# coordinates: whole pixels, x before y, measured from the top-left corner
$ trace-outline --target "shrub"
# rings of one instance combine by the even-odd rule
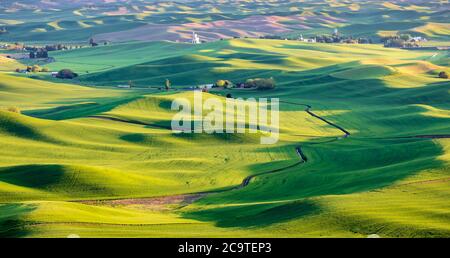
[[[56,77],[62,79],[72,79],[77,77],[78,75],[78,74],[73,72],[72,70],[68,69],[64,69],[60,70],[57,74]]]
[[[231,88],[233,87],[233,83],[231,81],[227,80],[218,80],[215,85],[215,86],[220,87]]]
[[[219,80],[216,82],[216,86],[219,87],[224,87],[226,82],[224,81],[226,80]]]
[[[246,81],[245,86],[247,88],[255,88],[259,90],[265,90],[274,89],[276,85],[275,82],[276,81],[272,78],[265,79],[263,78],[257,78],[255,79],[250,79]]]
[[[17,107],[9,107],[8,106],[7,111],[15,113],[21,114],[21,112],[19,108]]]
[[[442,71],[441,71],[438,76],[439,78],[448,79],[449,77],[450,76],[446,73],[448,72]]]
[[[38,65],[33,65],[31,69],[32,72],[41,72],[41,67]]]
[[[41,69],[41,72],[49,72],[49,69],[46,67],[45,67]]]
[[[233,83],[231,81],[227,80],[225,80],[225,87],[228,88],[232,88],[233,87]]]

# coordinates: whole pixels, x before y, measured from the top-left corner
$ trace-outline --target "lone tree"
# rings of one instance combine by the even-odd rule
[[[169,79],[166,79],[165,82],[165,88],[166,90],[170,90],[171,87],[171,83]]]
[[[449,77],[450,76],[446,73],[448,72],[442,71],[441,71],[438,76],[440,78],[444,79],[448,79]]]
[[[226,82],[224,81],[226,80],[219,80],[216,82],[216,86],[219,87],[224,87]]]
[[[229,88],[233,87],[233,83],[231,81],[227,80],[218,80],[215,85],[218,87],[222,87]]]
[[[78,74],[69,69],[63,69],[59,71],[56,75],[57,78],[64,79],[73,79],[77,77],[78,75]]]

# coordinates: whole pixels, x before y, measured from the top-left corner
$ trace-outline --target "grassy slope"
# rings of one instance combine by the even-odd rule
[[[312,104],[313,111],[342,126],[352,133],[349,139],[334,140],[341,132],[306,114],[303,106],[281,103],[281,141],[275,146],[260,146],[256,137],[227,137],[212,135],[177,137],[159,125],[166,125],[172,114],[167,105],[172,98],[188,93],[149,95],[90,113],[145,123],[149,126],[104,120],[86,117],[82,97],[77,98],[63,116],[55,115],[54,106],[33,97],[27,105],[40,111],[28,110],[28,114],[60,121],[45,120],[4,112],[0,112],[2,147],[0,187],[5,204],[1,206],[3,235],[28,236],[66,236],[72,233],[88,236],[361,236],[374,233],[389,237],[406,236],[446,236],[450,235],[448,212],[448,181],[440,179],[449,177],[450,141],[442,139],[392,138],[428,134],[448,134],[448,107],[449,82],[435,78],[434,70],[446,69],[447,63],[434,60],[439,66],[427,62],[433,53],[404,51],[371,46],[311,45],[280,41],[234,40],[203,45],[194,49],[183,49],[171,53],[190,60],[197,69],[184,68],[171,56],[159,56],[144,61],[153,69],[141,67],[130,61],[122,68],[85,75],[84,80],[107,84],[117,83],[111,76],[120,72],[120,77],[135,78],[131,71],[139,69],[145,83],[157,83],[166,76],[181,86],[197,83],[206,83],[219,78],[238,79],[248,76],[274,76],[279,84],[278,89],[269,92],[231,91],[234,96],[252,97],[263,96],[279,97],[283,101]],[[308,158],[307,163],[280,173],[257,177],[244,189],[211,195],[189,206],[169,212],[149,211],[140,207],[114,207],[62,202],[67,200],[168,195],[215,189],[236,185],[247,175],[296,162],[294,148],[299,142]],[[79,56],[82,50],[87,54],[82,61],[94,62],[94,50],[83,49],[60,54]],[[48,86],[41,91],[78,88],[73,86],[38,82]],[[94,65],[103,65],[123,59],[114,55]],[[4,91],[11,95],[22,88],[9,86],[12,82],[3,86]],[[31,181],[37,173],[47,175]],[[91,90],[100,96],[107,91]],[[164,67],[172,67],[172,73],[167,72]],[[7,104],[18,103],[19,98]],[[102,47],[95,51],[108,51]],[[83,93],[77,90],[72,96]]]
[[[310,70],[315,69],[317,75],[326,72],[339,78],[356,74],[362,74],[386,80],[393,77],[385,78],[381,75],[412,75],[407,73],[408,69],[402,70],[395,67],[409,64],[412,68],[421,67],[428,68],[428,72],[447,68],[432,65],[426,62],[435,54],[431,52],[411,52],[395,49],[387,49],[377,45],[360,45],[356,47],[351,45],[341,44],[329,45],[279,41],[249,40],[220,41],[197,46],[161,42],[151,43],[138,43],[114,45],[103,47],[97,49],[89,48],[55,54],[56,62],[49,65],[51,69],[70,68],[83,74],[88,68],[92,68],[89,74],[81,75],[80,80],[87,83],[101,85],[113,85],[127,83],[130,79],[138,86],[161,86],[165,78],[169,78],[175,86],[184,86],[211,83],[218,79],[227,79],[239,81],[258,76],[273,76],[280,79],[280,83],[285,84],[314,75]],[[341,75],[337,73],[350,66],[361,70],[347,71]],[[430,79],[418,78],[421,84],[438,81]],[[386,64],[382,57],[391,57],[391,62]],[[365,62],[367,66],[362,68],[358,62]],[[194,72],[203,76],[188,76]],[[407,59],[414,58],[413,62]],[[298,73],[302,71],[309,71],[304,73]],[[423,58],[425,63],[421,62]]]
[[[14,71],[18,68],[25,68],[25,66],[16,61],[16,60],[5,57],[7,56],[1,55],[0,54],[0,71],[5,72],[10,72]],[[1,54],[1,51],[0,53]]]

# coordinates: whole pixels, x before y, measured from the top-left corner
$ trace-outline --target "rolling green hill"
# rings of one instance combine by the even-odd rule
[[[152,86],[161,86],[166,78],[170,79],[174,86],[180,86],[184,87],[214,82],[219,79],[227,79],[235,81],[243,81],[249,78],[275,76],[282,84],[301,83],[308,77],[318,82],[324,82],[315,79],[321,76],[321,80],[334,80],[323,76],[325,71],[336,79],[351,79],[353,73],[363,77],[382,80],[387,83],[391,79],[395,78],[414,85],[417,80],[419,85],[428,83],[439,82],[434,76],[426,74],[434,71],[447,70],[448,61],[442,56],[435,56],[435,52],[417,51],[408,51],[396,49],[388,49],[378,45],[318,44],[312,44],[288,41],[245,39],[236,39],[225,41],[218,41],[197,46],[164,42],[146,43],[133,43],[114,45],[96,48],[86,48],[69,51],[63,51],[55,54],[56,62],[51,63],[47,66],[54,70],[65,68],[70,68],[81,74],[80,81],[93,85],[115,86],[119,84],[127,84],[130,80],[137,86],[145,87]],[[413,78],[415,71],[426,75]],[[441,60],[440,66],[429,62],[438,62]],[[188,76],[193,73],[203,76]],[[361,63],[368,66],[360,67]]]
[[[450,169],[449,104],[450,82],[436,77],[438,71],[448,71],[448,53],[389,49],[374,45],[313,44],[275,40],[234,39],[193,46],[166,42],[144,43],[129,43],[59,52],[54,63],[48,65],[51,69],[70,68],[81,74],[79,80],[85,85],[115,86],[132,80],[139,88],[128,90],[116,90],[105,87],[84,87],[61,81],[57,83],[20,77],[4,73],[0,74],[0,142],[0,236],[27,237],[64,237],[74,234],[84,237],[321,237],[365,237],[371,233],[385,237],[450,237],[449,198]],[[219,79],[242,81],[248,78],[273,76],[277,82],[277,89],[265,91],[235,89],[210,91],[205,98],[230,94],[234,97],[275,97],[280,99],[280,141],[274,145],[259,145],[259,134],[174,134],[170,129],[170,121],[175,112],[170,109],[171,102],[180,96],[192,100],[193,91],[182,91],[187,86],[212,83]],[[165,91],[144,89],[150,86],[162,86],[167,77],[177,90]],[[19,107],[22,114],[6,111],[9,107]]]

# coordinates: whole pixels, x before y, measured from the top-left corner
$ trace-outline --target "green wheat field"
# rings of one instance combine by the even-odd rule
[[[441,74],[450,74],[450,4],[447,0],[421,1],[290,1],[148,1],[59,1],[55,3],[23,0],[0,2],[0,75],[0,237],[314,237],[388,238],[450,237],[450,81]],[[227,80],[235,84],[254,78],[274,78],[277,87],[267,90],[217,87],[203,93],[205,99],[212,98],[280,98],[280,138],[275,145],[261,145],[260,134],[177,134],[171,131],[172,100],[182,97],[193,99],[193,87]],[[370,39],[371,43],[314,43],[299,39],[334,33],[335,28],[340,35]],[[418,47],[385,47],[382,39],[397,34],[426,38]],[[47,52],[50,58],[28,58],[27,46],[41,47],[60,43],[70,48]],[[57,79],[51,74],[67,68],[79,75],[73,79]],[[201,44],[190,44],[192,30],[200,36]],[[38,67],[43,71],[26,72],[27,66]],[[166,78],[172,85],[165,90]],[[90,38],[99,45],[89,45]]]

